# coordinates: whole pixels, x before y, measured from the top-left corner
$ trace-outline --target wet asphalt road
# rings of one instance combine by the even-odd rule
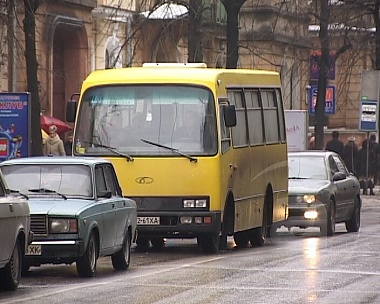
[[[290,231],[284,228],[279,229],[276,237],[271,238],[264,247],[258,248],[235,249],[233,240],[229,239],[227,250],[216,255],[203,255],[197,247],[195,240],[168,240],[162,252],[133,252],[130,269],[125,272],[114,272],[109,258],[103,258],[98,261],[97,277],[88,279],[77,278],[75,265],[47,265],[37,268],[32,268],[29,274],[22,278],[18,291],[0,293],[0,303],[25,303],[29,304],[42,303],[135,303],[143,304],[154,303],[279,303],[380,303],[380,192],[376,188],[376,196],[363,196],[362,225],[359,233],[347,233],[344,224],[337,224],[336,234],[329,238],[319,236],[319,229],[311,228],[304,230],[294,228]]]

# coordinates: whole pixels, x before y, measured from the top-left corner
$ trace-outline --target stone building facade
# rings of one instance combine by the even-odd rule
[[[154,0],[43,0],[40,4],[36,17],[36,39],[41,108],[42,112],[64,120],[65,114],[65,105],[73,93],[79,93],[82,82],[91,71],[99,69],[138,66],[145,62],[187,62],[187,50],[188,20],[186,11],[176,6],[162,12]],[[317,21],[310,19],[309,11],[314,9],[312,1],[246,0],[239,14],[239,67],[276,70],[281,74],[284,90],[284,101],[286,109],[308,109],[308,89],[313,83],[310,78],[310,53],[319,49],[318,30],[309,26]],[[371,57],[372,47],[368,39],[368,33],[351,32],[353,47],[338,58],[335,64],[337,77],[329,83],[336,86],[337,96],[336,100],[337,112],[327,120],[329,128],[338,128],[351,131],[358,128],[358,104],[362,69],[372,69]],[[3,29],[0,63],[0,91],[27,91],[24,38],[22,29],[23,7],[19,3],[14,9],[15,14],[7,13],[8,7],[2,7],[3,17]],[[204,12],[201,29],[203,57],[208,66],[221,67],[225,65],[226,47],[226,16],[221,0],[203,0]],[[338,28],[335,35],[331,36],[332,51],[337,51],[344,40],[343,31]],[[368,27],[368,20],[357,17],[363,27]]]

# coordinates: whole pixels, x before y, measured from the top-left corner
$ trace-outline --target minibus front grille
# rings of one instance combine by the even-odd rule
[[[160,219],[160,225],[167,226],[174,226],[178,224],[178,217],[176,216],[161,216]]]

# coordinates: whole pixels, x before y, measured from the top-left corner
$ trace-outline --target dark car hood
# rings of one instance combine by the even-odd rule
[[[329,187],[330,182],[326,180],[308,179],[289,179],[289,195],[300,194],[312,193],[316,193],[320,191],[321,189]]]
[[[85,209],[89,206],[94,204],[93,200],[73,199],[67,199],[67,200],[60,198],[29,198],[28,202],[29,204],[31,214],[65,215],[72,216],[79,214],[83,209]]]

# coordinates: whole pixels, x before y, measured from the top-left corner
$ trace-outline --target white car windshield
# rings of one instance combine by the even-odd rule
[[[324,180],[328,179],[325,161],[323,157],[294,156],[290,156],[288,160],[289,172],[289,179],[319,179]]]
[[[2,166],[1,170],[10,189],[15,190],[28,195],[35,193],[44,192],[39,190],[46,190],[68,196],[89,197],[93,196],[91,175],[91,171],[90,167],[83,165],[68,165],[46,164],[24,164],[20,165]]]

